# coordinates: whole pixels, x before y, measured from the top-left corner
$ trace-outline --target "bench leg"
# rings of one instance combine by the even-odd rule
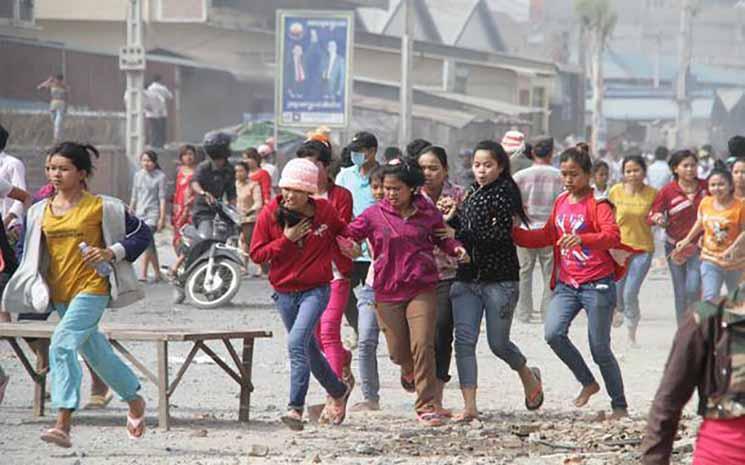
[[[253,348],[254,341],[253,338],[243,340],[242,364],[246,376],[242,380],[240,395],[239,418],[239,422],[248,422],[250,414],[250,400],[253,387],[251,381],[252,368]]]
[[[158,401],[158,409],[159,427],[166,430],[170,430],[169,401],[168,388],[169,384],[168,375],[168,341],[157,341],[158,366],[158,388],[159,392]]]
[[[35,342],[37,343],[36,362],[36,370],[38,377],[35,381],[34,406],[33,416],[44,416],[45,409],[46,387],[46,375],[48,371],[48,359],[49,340],[45,339],[41,339]]]

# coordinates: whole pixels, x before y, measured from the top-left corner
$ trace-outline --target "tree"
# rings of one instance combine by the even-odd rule
[[[604,127],[603,108],[604,89],[603,66],[603,55],[611,35],[617,22],[617,15],[610,0],[574,0],[575,11],[579,18],[589,44],[592,88],[592,128],[591,147],[596,153],[599,148],[599,137],[600,129]]]

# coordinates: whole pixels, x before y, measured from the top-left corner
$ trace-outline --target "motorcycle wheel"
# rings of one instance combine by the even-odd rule
[[[185,289],[189,299],[196,307],[204,309],[213,309],[224,305],[231,301],[239,289],[241,276],[239,266],[230,260],[216,260],[213,265],[213,279],[211,283],[206,283],[205,279],[207,271],[208,261],[197,266],[192,272],[187,279]]]

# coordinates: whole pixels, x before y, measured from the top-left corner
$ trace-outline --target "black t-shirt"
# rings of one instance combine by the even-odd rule
[[[211,160],[203,160],[197,167],[192,181],[199,183],[203,190],[213,195],[216,199],[220,200],[225,196],[229,202],[233,202],[236,198],[235,180],[234,167],[228,162],[221,168],[217,168]],[[196,217],[210,217],[214,215],[214,210],[207,202],[204,196],[197,196],[192,209],[192,215]]]

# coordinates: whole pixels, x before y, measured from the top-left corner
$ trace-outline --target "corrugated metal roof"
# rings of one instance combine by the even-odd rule
[[[603,111],[605,118],[612,120],[641,121],[668,120],[672,120],[676,119],[677,105],[673,99],[638,98],[632,98],[610,99],[607,98],[603,100]],[[713,104],[713,99],[694,99],[692,103],[692,117],[695,119],[706,119],[710,118]],[[586,104],[586,108],[591,111],[591,102],[589,99]]]
[[[459,129],[461,129],[476,119],[476,115],[466,112],[415,104],[412,107],[412,116],[416,118],[426,119]],[[400,114],[400,106],[399,102],[379,98],[356,95],[353,98],[353,106],[393,114]]]
[[[545,111],[542,108],[523,106],[506,102],[469,95],[427,88],[414,87],[419,91],[435,96],[459,102],[463,104],[490,111],[498,114],[502,114],[512,116],[516,116],[526,114],[541,113]]]

